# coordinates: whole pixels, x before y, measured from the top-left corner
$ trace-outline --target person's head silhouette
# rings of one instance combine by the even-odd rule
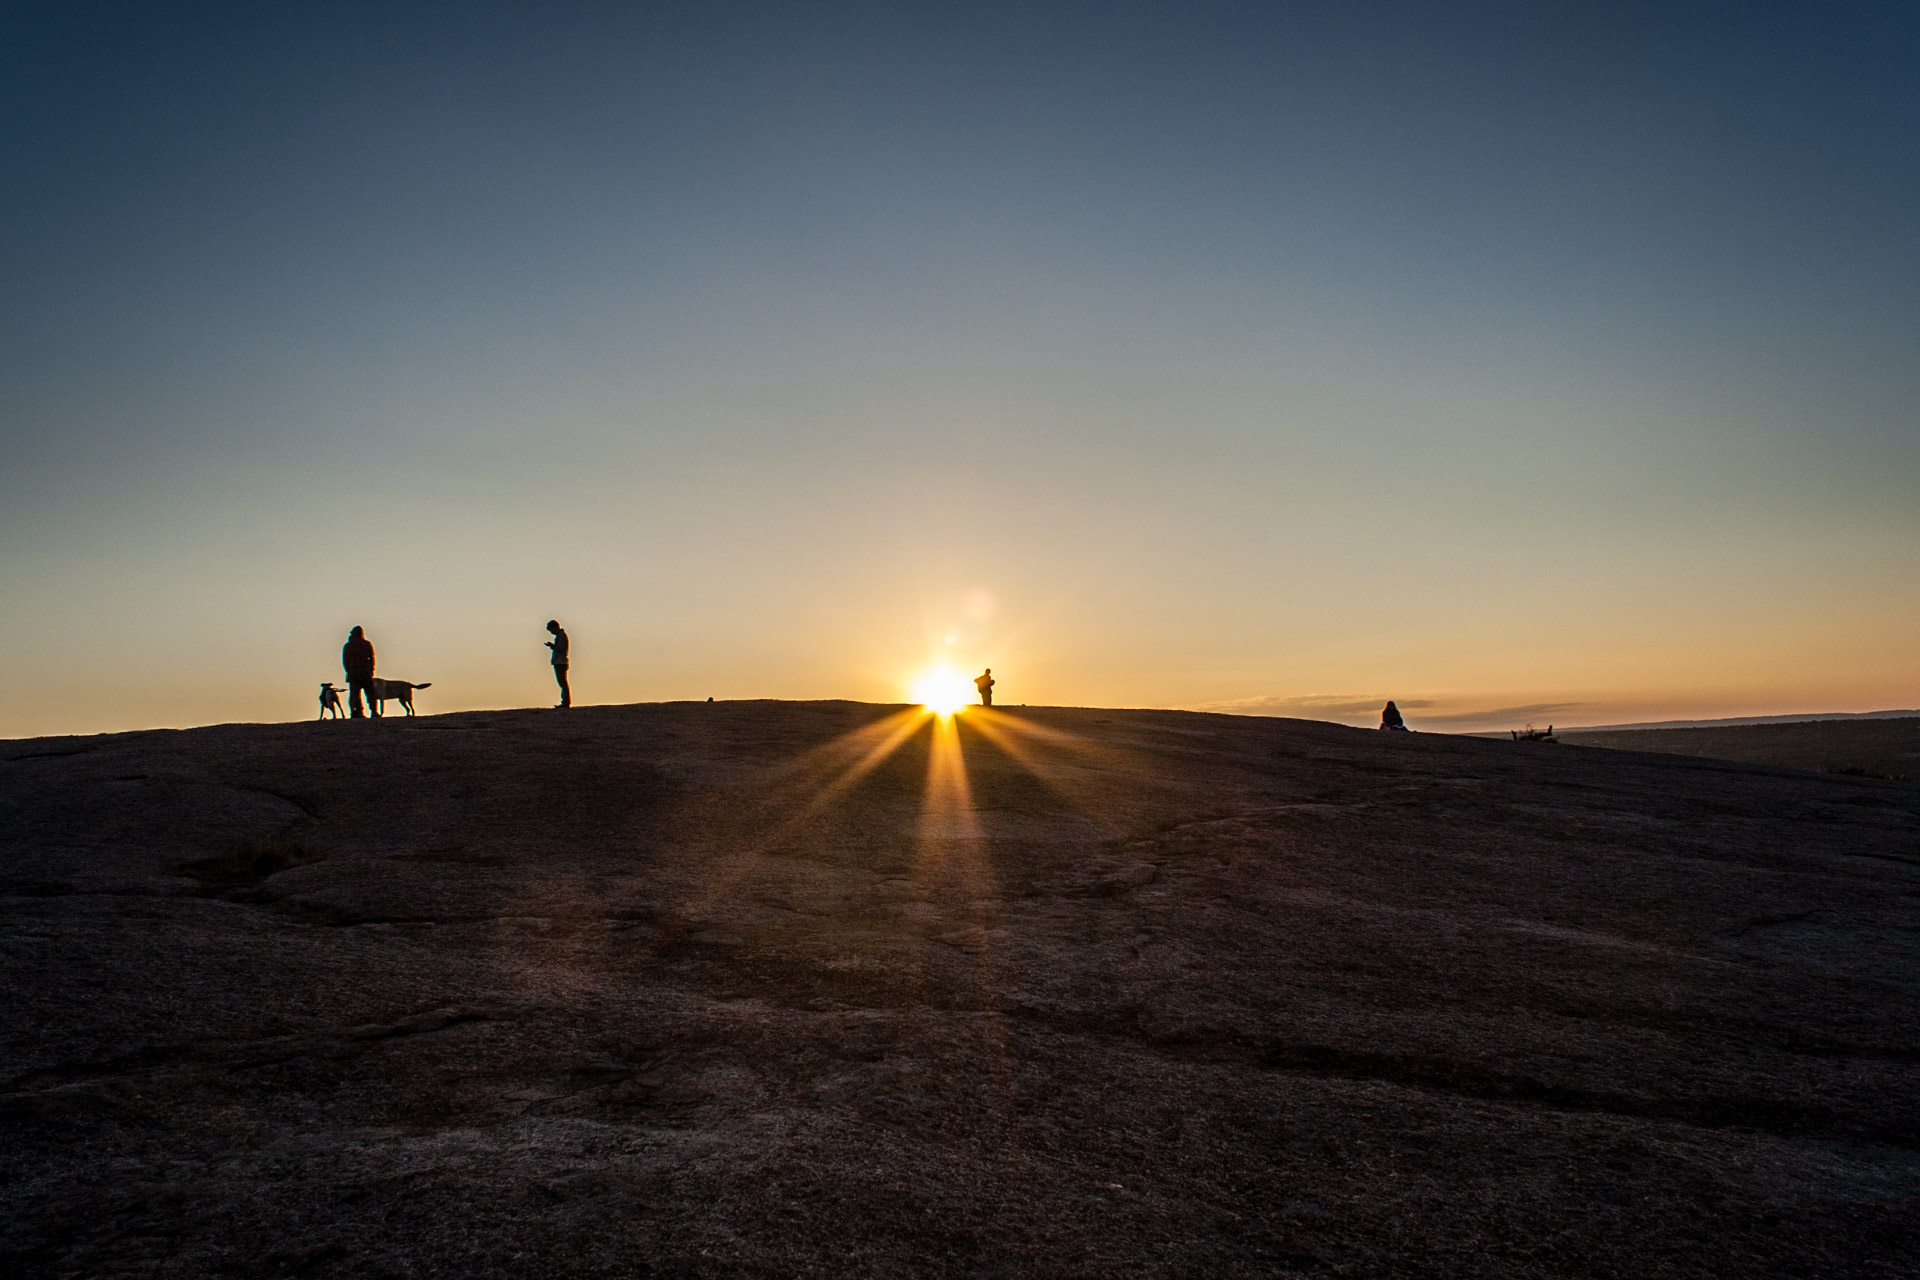
[[[363,634],[363,630],[361,626],[356,625],[351,629],[349,639],[356,639],[362,638]]]
[[[546,625],[546,629],[552,633],[558,633],[560,629],[557,620],[550,620]]]

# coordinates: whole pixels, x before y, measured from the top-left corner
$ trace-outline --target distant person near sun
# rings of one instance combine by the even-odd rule
[[[986,668],[980,677],[975,678],[973,682],[978,690],[982,706],[989,707],[993,705],[992,692],[995,682],[991,674],[991,668]]]
[[[1382,718],[1380,729],[1384,731],[1397,731],[1408,732],[1401,713],[1393,701],[1389,699],[1382,712]]]
[[[356,625],[352,628],[342,651],[342,663],[349,690],[348,701],[352,718],[363,718],[362,699],[376,718],[382,714],[372,689],[375,666],[375,653],[372,645],[364,636],[362,627]]]
[[[551,661],[555,678],[560,690],[561,700],[556,709],[570,709],[569,662],[569,640],[567,634],[554,619],[546,623],[546,630],[555,637],[544,644],[552,650]]]

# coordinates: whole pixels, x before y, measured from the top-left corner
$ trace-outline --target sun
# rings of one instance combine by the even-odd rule
[[[938,715],[949,716],[972,701],[975,691],[971,681],[947,667],[941,666],[929,670],[914,680],[911,691],[912,699]]]

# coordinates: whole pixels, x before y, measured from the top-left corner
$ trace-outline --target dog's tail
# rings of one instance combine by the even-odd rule
[[[422,689],[431,687],[431,682],[420,683],[412,684],[410,688],[417,689]]]

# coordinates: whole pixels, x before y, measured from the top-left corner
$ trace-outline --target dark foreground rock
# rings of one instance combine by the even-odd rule
[[[28,1275],[1237,1276],[1913,1276],[1920,1240],[1920,795],[1912,785],[1659,756],[1193,714],[1024,709],[961,718],[958,738],[859,704],[730,703],[454,715],[344,724],[244,726],[0,744],[0,1272]]]

